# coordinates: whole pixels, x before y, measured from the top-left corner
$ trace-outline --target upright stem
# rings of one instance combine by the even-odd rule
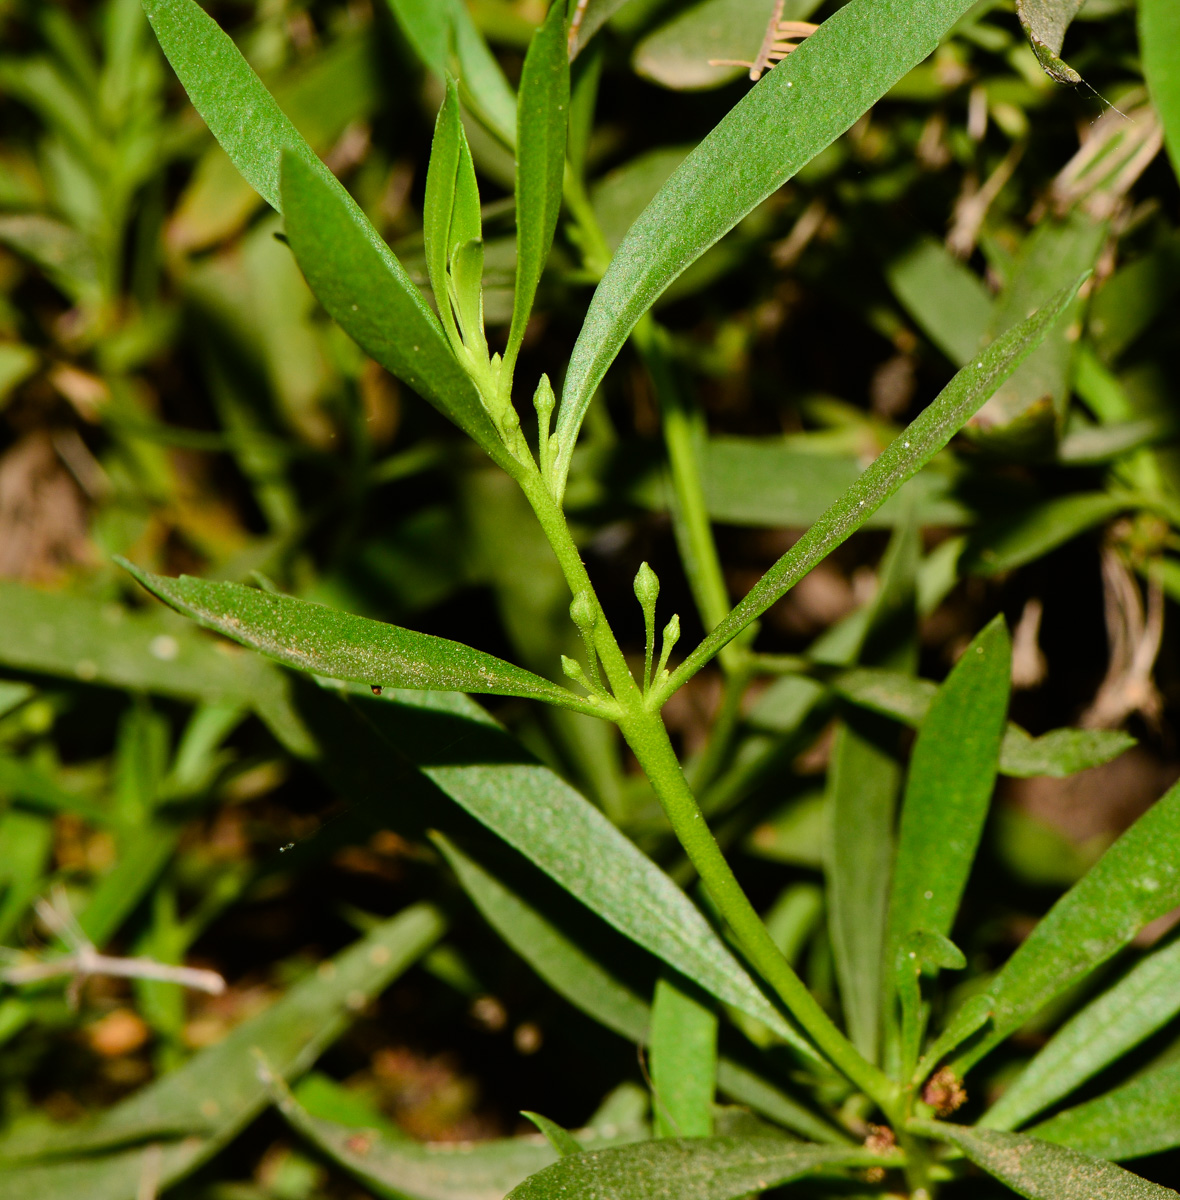
[[[686,782],[660,716],[646,710],[627,712],[619,722],[623,733],[656,792],[678,838],[750,962],[769,983],[824,1054],[845,1076],[873,1099],[893,1122],[899,1114],[899,1087],[863,1057],[834,1024],[784,958],[730,869]]]

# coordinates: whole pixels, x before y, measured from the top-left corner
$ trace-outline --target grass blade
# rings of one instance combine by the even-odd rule
[[[635,324],[674,279],[745,216],[855,122],[893,84],[935,49],[939,40],[970,6],[970,0],[930,0],[917,8],[904,0],[849,0],[786,60],[764,76],[690,155],[632,226],[597,290],[571,358],[556,430],[560,443],[556,479],[564,479],[581,423],[593,394]]]
[[[1086,1153],[1113,1160],[1135,1158],[1168,1150],[1180,1145],[1180,1062],[1173,1061],[1144,1072],[1122,1086],[1092,1100],[1057,1114],[1032,1130],[1036,1136]]]
[[[1064,1096],[1145,1039],[1180,1012],[1180,939],[1176,939],[1144,958],[1118,982],[1076,1014],[1053,1037],[980,1121],[985,1128],[1014,1129]]]
[[[1164,1200],[1177,1196],[1176,1192],[1145,1180],[1109,1162],[1023,1134],[1014,1134],[925,1121],[912,1121],[911,1128],[953,1143],[973,1162],[1028,1200]]]
[[[562,0],[553,0],[546,20],[532,39],[523,67],[517,109],[517,164],[515,184],[517,237],[517,260],[512,319],[504,360],[509,373],[517,358],[539,281],[552,243],[561,206],[570,95],[570,74]]]
[[[285,664],[323,676],[385,687],[525,696],[586,711],[592,711],[579,697],[525,670],[457,642],[419,633],[290,597],[230,583],[213,582],[186,576],[174,579],[145,572],[124,560],[117,560],[148,590],[179,613]]]
[[[903,805],[888,920],[886,963],[892,965],[897,947],[909,933],[926,930],[949,936],[976,852],[995,782],[1010,687],[1011,647],[1003,617],[997,617],[977,636],[934,696],[914,747]]]
[[[1094,867],[1053,907],[988,985],[995,1002],[992,1033],[960,1058],[956,1066],[959,1075],[1064,990],[1129,942],[1141,928],[1180,903],[1180,785],[1176,785],[1112,845]]]
[[[550,1200],[557,1195],[609,1197],[613,1200],[649,1200],[654,1196],[674,1197],[678,1200],[728,1200],[835,1167],[880,1165],[881,1158],[861,1149],[791,1144],[780,1139],[719,1137],[706,1139],[664,1139],[566,1157],[527,1180],[509,1194],[506,1200]]]
[[[657,1137],[709,1137],[713,1131],[712,1109],[716,1074],[718,1018],[716,1014],[691,987],[669,975],[664,975],[657,981],[651,1017],[650,1054],[655,1132]]]
[[[962,369],[942,392],[902,434],[894,440],[848,490],[765,575],[658,689],[659,700],[664,700],[865,522],[874,511],[932,458],[1041,341],[1071,301],[1082,281],[1081,277],[1038,312],[1006,333],[979,355],[977,361]],[[781,68],[777,66],[768,78],[773,79]]]

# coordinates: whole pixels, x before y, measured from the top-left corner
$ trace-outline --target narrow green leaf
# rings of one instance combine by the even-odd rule
[[[922,930],[949,937],[983,829],[995,782],[1010,688],[1011,646],[1003,616],[998,616],[976,637],[937,692],[922,723],[912,754],[902,810],[887,927],[885,963],[892,963],[905,936]]]
[[[649,1200],[656,1196],[674,1197],[678,1200],[729,1200],[831,1168],[876,1165],[883,1160],[863,1150],[793,1144],[780,1139],[720,1137],[705,1139],[661,1139],[564,1158],[525,1181],[511,1192],[506,1200],[553,1200],[555,1196],[601,1197],[613,1200]]]
[[[548,1118],[538,1113],[525,1110],[521,1113],[535,1125],[552,1148],[562,1157],[582,1152],[582,1147],[573,1136],[564,1128]]]
[[[1038,312],[1008,332],[982,352],[975,363],[965,367],[909,427],[897,437],[824,516],[766,573],[748,594],[686,659],[658,691],[665,699],[750,623],[755,620],[863,523],[869,516],[937,453],[996,388],[1039,343],[1073,298],[1081,279]],[[855,0],[837,13],[837,17],[860,5]],[[776,67],[768,78],[773,79],[782,67]],[[807,49],[807,43],[788,62]]]
[[[0,814],[0,945],[8,944],[14,930],[45,885],[54,838],[54,827],[48,819],[12,809]]]
[[[188,1063],[89,1121],[47,1130],[18,1132],[0,1140],[0,1161],[6,1162],[97,1151],[151,1138],[195,1137],[202,1160],[244,1127],[267,1103],[267,1086],[259,1077],[254,1049],[262,1053],[280,1076],[288,1078],[305,1071],[350,1022],[356,1012],[436,941],[444,928],[440,914],[427,904],[404,910],[296,985],[264,1012],[238,1025],[224,1040],[194,1056]],[[68,1179],[71,1163],[44,1171],[60,1170]],[[18,1172],[5,1170],[6,1186]],[[191,1156],[184,1160],[186,1171],[196,1165]],[[162,1175],[162,1185],[177,1177]]]
[[[986,1128],[1012,1129],[1048,1107],[1170,1021],[1180,1010],[1180,939],[1175,939],[1144,958],[1118,982],[1073,1016],[1033,1059],[980,1122]]]
[[[893,824],[902,771],[889,743],[897,740],[897,728],[866,713],[852,714],[837,733],[829,771],[825,865],[829,897],[829,927],[846,1024],[854,1045],[873,1062],[879,1052],[883,937],[893,851]]]
[[[1135,739],[1122,731],[1057,729],[1035,738],[1013,723],[1009,723],[1001,743],[999,763],[1000,774],[1017,777],[1047,776],[1061,778],[1112,760],[1136,744]],[[920,727],[937,692],[936,685],[929,680],[917,679],[896,672],[870,668],[857,668],[838,674],[832,681],[833,689],[846,700],[916,728]]]
[[[313,1116],[289,1097],[279,1103],[280,1112],[297,1132],[377,1194],[407,1197],[411,1200],[490,1200],[502,1196],[523,1179],[556,1160],[557,1154],[541,1137],[510,1139],[465,1145],[426,1146],[392,1141],[374,1131],[365,1131]]]
[[[1081,82],[1081,76],[1061,59],[1060,55],[1066,30],[1085,0],[1017,0],[1016,6],[1021,24],[1043,69],[1060,84],[1076,84]]]
[[[511,461],[472,381],[455,358],[433,313],[394,255],[363,213],[336,181],[310,169],[297,156],[283,158],[282,190],[285,208],[285,229],[291,248],[313,292],[326,309],[365,352],[412,387],[475,440],[494,460],[510,469]]]
[[[458,340],[449,299],[447,273],[452,250],[451,233],[456,195],[456,181],[460,163],[461,149],[465,142],[459,111],[457,85],[448,76],[444,99],[437,116],[427,172],[423,210],[423,233],[427,270],[439,315],[453,342]]]
[[[843,132],[907,72],[934,50],[940,38],[970,8],[970,0],[931,0],[918,10],[903,0],[850,0],[782,63],[766,74],[692,153],[631,228],[595,294],[571,359],[556,429],[560,442],[557,479],[564,479],[582,419],[596,389],[634,325],[675,278],[761,202]]]
[[[542,272],[549,254],[561,206],[570,98],[570,78],[563,0],[553,0],[547,18],[531,41],[522,72],[517,110],[517,165],[515,185],[517,238],[517,257],[513,312],[505,358],[509,371],[516,360]]]
[[[651,1016],[648,1004],[553,921],[551,913],[544,914],[524,899],[520,891],[509,888],[447,838],[435,832],[434,839],[466,891],[490,925],[556,992],[601,1024],[633,1043],[647,1043]],[[751,1071],[723,1057],[717,1063],[717,1084],[727,1095],[814,1141],[832,1142],[842,1140],[837,1130]]]
[[[593,37],[617,11],[623,8],[631,0],[585,0],[574,4],[571,20],[569,52],[571,60],[579,54]]]
[[[1180,1145],[1180,1062],[1172,1061],[1143,1072],[1124,1085],[1092,1100],[1061,1112],[1032,1130],[1036,1136],[1099,1157],[1114,1160],[1136,1158],[1172,1149]]]
[[[952,1143],[981,1168],[1029,1200],[1163,1200],[1177,1196],[1176,1192],[1145,1180],[1109,1162],[1029,1136],[926,1121],[911,1121],[911,1128]]]
[[[120,564],[159,599],[198,622],[287,665],[328,677],[387,687],[526,696],[586,711],[590,708],[579,697],[529,672],[460,643],[342,612],[291,597],[231,583],[213,582],[186,576],[175,579],[150,574],[119,558]]]
[[[670,975],[662,975],[656,984],[651,1020],[650,1045],[650,1065],[653,1093],[653,1111],[656,1136],[685,1138],[708,1137],[713,1133],[712,1109],[716,1074],[718,1021],[716,1013],[690,985]]]
[[[425,66],[442,82],[449,72],[460,78],[465,100],[483,123],[507,146],[513,145],[516,123],[515,98],[502,70],[476,26],[463,0],[388,0],[395,19]]]
[[[1010,570],[1040,557],[1132,506],[1128,497],[1100,492],[1087,492],[1049,500],[1020,513],[981,527],[971,538],[961,561],[961,569],[970,573],[991,575]]]
[[[1142,66],[1153,105],[1163,124],[1166,144],[1176,176],[1180,177],[1180,14],[1172,0],[1139,0],[1139,32]]]
[[[100,827],[111,822],[112,814],[108,809],[62,787],[49,773],[30,762],[0,752],[0,794],[27,807],[46,812],[73,813]]]
[[[963,1067],[976,1062],[1053,998],[1124,946],[1147,924],[1180,904],[1180,785],[1176,785],[1112,845],[1090,871],[1053,907],[988,985],[996,1004],[992,1033],[959,1059]]]
[[[193,104],[241,174],[272,207],[281,211],[280,168],[284,151],[295,156],[327,186],[340,187],[282,110],[229,37],[194,0],[143,0],[144,9],[167,57]]]
[[[970,361],[984,340],[992,308],[992,299],[984,283],[938,240],[927,237],[920,240],[886,266],[885,277],[894,294],[926,335],[959,368]]]

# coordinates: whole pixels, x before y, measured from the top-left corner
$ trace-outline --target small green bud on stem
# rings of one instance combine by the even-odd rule
[[[651,685],[655,637],[655,613],[659,590],[659,579],[646,561],[640,565],[634,580],[634,591],[643,611],[645,627],[645,669],[643,687],[645,694]]]
[[[663,676],[672,650],[680,638],[680,622],[678,614],[674,614],[663,630],[663,637],[660,657],[656,673],[657,680]]]
[[[594,636],[599,617],[599,609],[591,591],[580,591],[574,597],[570,606],[570,617],[581,633],[585,647],[592,678],[600,691],[605,691],[599,671],[597,651]]]

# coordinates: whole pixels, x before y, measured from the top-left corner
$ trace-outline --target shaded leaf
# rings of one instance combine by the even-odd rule
[[[912,1121],[911,1127],[950,1142],[981,1168],[1029,1200],[1161,1200],[1177,1196],[1176,1192],[1145,1180],[1109,1162],[1026,1135],[976,1129],[932,1122]]]
[[[1180,1062],[1174,1061],[1144,1071],[1126,1084],[1092,1100],[1061,1112],[1032,1130],[1036,1136],[1099,1157],[1114,1160],[1135,1158],[1168,1150],[1180,1145]]]
[[[1180,786],[1176,785],[1115,842],[1081,880],[1054,905],[988,985],[996,1003],[992,1033],[959,1059],[963,1067],[974,1063],[1059,994],[1129,942],[1142,927],[1180,904]]]
[[[689,984],[665,974],[657,981],[650,1022],[650,1070],[652,1079],[654,1124],[657,1137],[707,1137],[713,1133],[713,1103],[716,1072],[718,1019],[716,1014]]]
[[[142,585],[171,607],[202,624],[285,664],[320,675],[385,687],[462,691],[534,697],[575,708],[587,709],[579,698],[534,674],[457,642],[411,631],[287,596],[237,584],[207,581],[188,576],[175,579],[150,574],[119,558],[120,562]]]
[[[569,364],[556,431],[560,439],[557,479],[564,479],[584,413],[597,387],[634,325],[675,278],[754,208],[851,125],[904,74],[934,50],[940,38],[970,6],[969,0],[932,0],[919,11],[899,0],[852,0],[833,15],[784,62],[764,76],[690,155],[628,232],[595,294]]]
[[[967,364],[985,339],[991,315],[992,299],[984,283],[940,242],[932,238],[922,238],[885,267],[885,278],[895,295],[926,336],[959,368]]]
[[[932,458],[995,389],[1039,343],[1067,305],[1082,280],[1060,294],[1044,309],[1008,332],[982,352],[976,363],[964,368],[910,426],[894,440],[846,492],[764,576],[659,689],[667,697],[727,643],[767,609],[862,524],[883,503]],[[838,16],[857,6],[854,0]]]
[[[1051,1105],[1167,1023],[1180,1011],[1180,938],[1149,954],[1115,984],[1070,1018],[1043,1047],[980,1122],[987,1128],[1012,1129]]]
[[[1003,616],[997,616],[972,642],[937,692],[922,723],[911,758],[902,811],[889,907],[886,962],[892,963],[905,936],[925,930],[949,937],[981,836],[995,782],[1010,688],[1011,646]]]

